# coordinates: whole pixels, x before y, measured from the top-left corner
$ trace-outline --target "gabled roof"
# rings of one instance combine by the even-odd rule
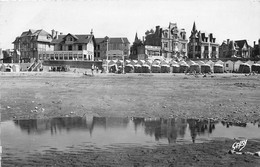
[[[19,38],[27,37],[36,37],[37,41],[46,42],[50,42],[50,41],[52,38],[51,34],[50,34],[44,30],[43,29],[37,30],[29,29],[28,31],[24,31],[21,35],[20,37],[17,37],[13,43],[18,42],[19,42]],[[43,38],[39,38],[39,36],[47,36],[47,39]]]
[[[87,34],[83,35],[75,35],[68,33],[70,34],[64,35],[58,35],[58,39],[53,39],[51,43],[56,44],[63,42],[68,35],[72,35],[70,36],[74,37],[75,41],[73,42],[79,44],[82,43],[89,43],[90,40],[93,39],[95,44],[96,40],[94,39],[94,35]]]
[[[129,42],[127,38],[125,37],[113,37],[109,38],[109,43],[120,43],[129,44]],[[105,41],[105,39],[103,38],[96,38],[96,43],[100,43]]]
[[[245,43],[247,47],[248,45],[247,40],[239,40],[235,41],[235,42],[239,48],[243,48],[243,47]]]

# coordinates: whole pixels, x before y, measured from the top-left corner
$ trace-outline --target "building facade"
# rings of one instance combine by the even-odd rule
[[[125,37],[113,37],[109,38],[96,38],[95,56],[95,60],[103,60],[107,59],[107,51],[108,53],[109,60],[116,59],[123,59],[123,55],[126,58],[128,58],[130,53],[130,44],[127,38]]]
[[[94,61],[94,54],[95,40],[94,36],[91,31],[91,34],[83,35],[76,35],[69,33],[66,35],[56,35],[52,41],[51,40],[51,44],[55,47],[53,51],[43,51],[39,52],[39,59],[42,60],[69,60],[90,61]]]
[[[135,39],[132,46],[130,48],[130,54],[129,59],[134,60],[140,59],[138,58],[138,54],[144,54],[144,51],[141,49],[144,48],[144,42],[139,39],[137,35],[137,34],[136,32]]]
[[[156,26],[155,32],[151,32],[146,34],[145,40],[144,44],[150,46],[157,46],[161,47],[161,52],[160,54],[163,58],[168,59],[174,58],[175,59],[182,59],[187,57],[187,44],[188,42],[185,29],[178,29],[177,24],[178,23],[169,23],[169,26],[165,28],[160,28],[160,26]]]
[[[51,43],[53,38],[51,34],[42,29],[38,30],[34,30],[30,29],[29,30],[22,33],[21,36],[17,37],[13,43],[14,45],[14,49],[15,51],[13,57],[13,61],[14,63],[22,62],[29,62],[38,61],[39,59],[39,52],[46,51],[53,51],[54,49],[54,45]]]
[[[252,53],[252,57],[255,58],[260,58],[260,40],[259,38],[258,43],[257,45],[255,41],[254,40],[254,44]]]
[[[210,34],[209,34],[198,31],[194,21],[193,27],[191,32],[191,36],[189,37],[188,50],[188,57],[191,59],[209,59],[213,58],[214,59],[219,58],[219,44],[216,43],[216,39],[211,32]]]
[[[229,58],[233,57],[246,58],[251,58],[252,51],[252,47],[248,45],[247,40],[239,40],[235,41],[228,39],[226,40],[228,41],[223,41],[223,42],[219,48],[219,57],[222,58]]]

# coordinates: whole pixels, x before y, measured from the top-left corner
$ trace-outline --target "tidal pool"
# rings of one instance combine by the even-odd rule
[[[66,151],[86,149],[99,151],[100,150],[126,146],[133,146],[152,147],[158,145],[187,144],[206,142],[211,140],[215,140],[219,138],[237,138],[260,139],[260,131],[259,124],[246,123],[234,124],[226,122],[221,122],[206,120],[171,118],[167,119],[159,118],[131,118],[109,117],[65,117],[63,118],[19,120],[1,122],[1,144],[3,148],[3,158],[11,156],[19,158],[37,153],[43,153],[47,150],[62,151]]]

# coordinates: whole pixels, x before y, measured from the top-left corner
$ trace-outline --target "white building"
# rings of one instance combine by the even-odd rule
[[[74,35],[69,33],[66,35],[58,35],[58,37],[51,42],[54,46],[54,51],[39,51],[39,59],[42,60],[79,60],[86,61],[86,60],[90,61],[94,61],[94,50],[95,40],[93,35],[92,34],[88,35]]]
[[[224,63],[224,71],[229,72],[233,72],[234,70],[234,62],[230,60],[229,60],[225,62]]]

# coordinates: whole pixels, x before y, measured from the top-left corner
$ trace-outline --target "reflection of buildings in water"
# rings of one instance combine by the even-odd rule
[[[107,128],[113,128],[115,127],[126,128],[129,122],[129,119],[128,118],[112,117],[93,117],[92,127],[94,128],[95,127],[102,127],[106,129]]]
[[[195,143],[195,138],[196,140],[197,135],[202,135],[206,133],[212,133],[212,132],[215,128],[215,123],[218,123],[216,122],[212,122],[209,120],[202,120],[192,119],[188,119],[187,121],[189,125],[190,132],[193,143]]]
[[[132,117],[131,119],[134,124],[135,132],[136,132],[138,127],[141,126],[145,125],[144,124],[144,120],[146,119],[137,117]]]
[[[98,127],[111,128],[117,127],[124,128],[128,126],[129,120],[128,118],[124,118],[108,117],[109,118],[101,117],[89,117],[91,118],[83,117],[85,118],[79,117],[60,117],[62,118],[42,119],[20,120],[14,120],[15,125],[16,125],[20,127],[22,131],[27,131],[28,134],[35,133],[40,134],[50,130],[52,135],[63,130],[69,131],[73,129],[78,129],[89,130],[90,134],[92,134],[94,127]]]
[[[185,119],[179,119],[173,118],[171,119],[146,119],[144,124],[145,126],[145,133],[151,136],[153,135],[155,136],[155,140],[157,141],[162,138],[167,138],[169,143],[175,143],[178,137],[178,136],[183,137],[184,137],[186,128],[187,127],[187,123]]]
[[[85,122],[87,121],[81,117],[63,117],[65,118],[59,118],[45,119],[41,119],[21,120],[14,120],[15,125],[19,126],[23,131],[27,131],[28,134],[35,133],[41,134],[49,130],[51,131],[51,134],[56,134],[59,130],[59,132],[63,130],[69,131],[72,129],[89,129],[89,125]]]
[[[228,128],[230,127],[228,126],[233,126],[246,127],[247,125],[247,123],[237,122],[229,122],[221,121],[222,125],[227,127]]]

